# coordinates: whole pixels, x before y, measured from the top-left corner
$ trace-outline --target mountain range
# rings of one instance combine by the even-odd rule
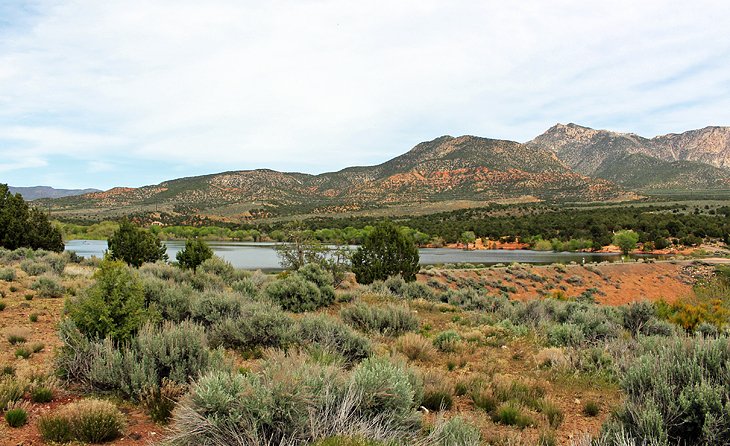
[[[101,192],[97,189],[56,189],[52,187],[46,186],[18,187],[9,186],[9,192],[13,194],[20,193],[27,201],[45,198],[58,198],[81,195],[94,192]]]
[[[234,171],[172,180],[138,188],[120,188],[46,201],[55,211],[68,218],[97,219],[133,214],[159,220],[181,222],[192,216],[224,219],[234,221],[277,216],[369,212],[386,209],[446,209],[450,206],[471,207],[493,202],[537,201],[558,202],[593,202],[634,200],[654,191],[730,190],[730,127],[712,127],[648,139],[637,135],[592,129],[574,124],[557,124],[527,143],[470,136],[444,136],[419,144],[404,154],[378,165],[353,167],[318,175],[282,172],[265,169]]]

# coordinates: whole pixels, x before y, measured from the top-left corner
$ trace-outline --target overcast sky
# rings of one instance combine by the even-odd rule
[[[259,168],[320,173],[352,165],[377,164],[406,151],[419,142],[440,136],[468,134],[521,141],[529,140],[559,121],[650,136],[730,122],[730,1],[543,1],[341,1],[87,0],[24,1],[2,0],[0,4],[0,181],[16,186],[45,185],[65,188],[139,186],[179,177],[231,170]]]

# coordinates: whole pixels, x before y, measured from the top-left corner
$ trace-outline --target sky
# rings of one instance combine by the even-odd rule
[[[258,168],[317,173],[382,162],[405,152],[418,143],[448,134],[528,141],[560,121],[649,136],[730,123],[730,1],[577,0],[463,1],[374,1],[110,0],[0,0],[0,182],[16,186],[46,185],[61,188],[136,187],[185,176]]]

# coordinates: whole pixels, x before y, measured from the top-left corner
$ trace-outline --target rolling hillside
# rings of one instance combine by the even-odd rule
[[[235,171],[196,177],[178,179],[140,188],[117,188],[107,191],[49,201],[56,214],[72,218],[103,218],[132,213],[151,213],[159,217],[180,215],[221,216],[234,220],[264,216],[289,215],[305,213],[319,214],[349,212],[423,203],[443,203],[464,200],[481,203],[507,200],[590,201],[632,199],[636,196],[605,180],[591,178],[573,172],[550,151],[514,142],[467,136],[456,137],[445,136],[418,145],[407,153],[376,166],[352,167],[340,171],[316,175],[260,170]]]

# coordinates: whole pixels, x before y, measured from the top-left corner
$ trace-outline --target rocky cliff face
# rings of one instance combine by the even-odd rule
[[[730,160],[730,127],[708,127],[679,134],[670,134],[648,139],[635,134],[593,129],[572,124],[557,124],[526,144],[530,147],[553,151],[565,164],[581,174],[613,181],[626,187],[659,189],[727,188],[730,177]]]

